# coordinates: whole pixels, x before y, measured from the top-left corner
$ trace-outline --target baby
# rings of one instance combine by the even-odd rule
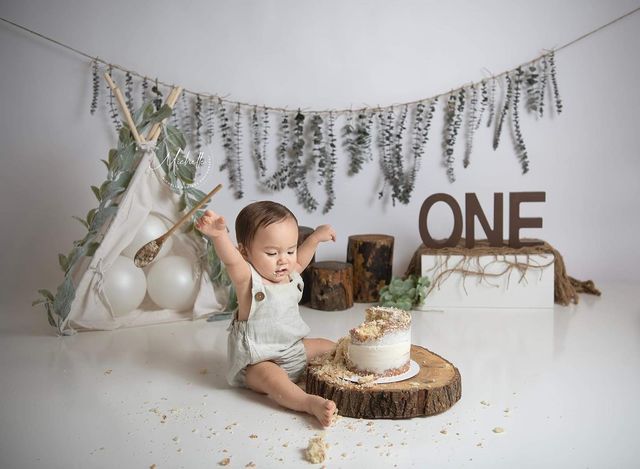
[[[335,345],[332,341],[320,338],[305,338],[311,330],[299,315],[298,304],[302,296],[303,284],[300,274],[310,262],[320,241],[335,241],[336,233],[330,225],[319,226],[298,248],[298,223],[292,212],[281,204],[261,200],[247,206],[238,214],[235,225],[238,248],[232,243],[223,217],[208,209],[196,222],[195,227],[212,240],[217,254],[224,264],[237,292],[238,308],[229,329],[228,344],[229,368],[227,378],[230,385],[243,386],[267,395],[284,407],[314,415],[324,427],[330,425],[336,406],[334,402],[315,395],[308,394],[295,384],[304,371],[309,360],[333,349]]]

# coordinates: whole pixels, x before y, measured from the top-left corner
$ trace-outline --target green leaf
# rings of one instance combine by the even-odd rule
[[[52,292],[46,289],[39,289],[38,292],[39,293],[44,297],[52,301],[53,301],[55,297],[54,296]]]
[[[100,243],[101,242],[95,242],[95,241],[88,244],[87,249],[85,253],[86,256],[92,256],[94,255],[97,248],[99,247]]]
[[[100,189],[96,186],[92,185],[91,188],[92,191],[99,203],[101,200]]]
[[[172,108],[165,103],[159,110],[149,117],[147,124],[151,124],[158,123],[167,118],[171,116],[172,112]]]
[[[62,284],[58,288],[53,304],[53,309],[56,315],[63,319],[64,319],[68,316],[72,302],[75,296],[75,288],[72,282],[70,275],[67,275]]]
[[[186,142],[185,138],[180,130],[173,126],[167,125],[165,128],[165,139],[168,143],[177,148],[184,149],[186,146]]]
[[[65,257],[65,255],[59,253],[58,256],[59,264],[61,268],[64,272],[66,272],[69,264],[68,261],[67,257]]]
[[[89,229],[89,225],[88,225],[87,221],[81,218],[76,216],[73,216],[71,217],[75,219],[84,225],[87,229]]]
[[[187,202],[186,191],[183,193],[179,199],[178,207],[178,211],[181,212],[187,207]]]
[[[180,180],[186,184],[191,184],[194,182],[195,174],[195,165],[181,161],[177,166],[177,173]]]
[[[89,211],[86,216],[86,221],[89,226],[91,226],[95,217],[95,215],[98,209],[96,208],[94,208]]]
[[[110,205],[110,206],[103,208],[95,213],[91,223],[90,222],[91,231],[97,232],[102,226],[110,217],[116,213],[117,209],[117,205]]]

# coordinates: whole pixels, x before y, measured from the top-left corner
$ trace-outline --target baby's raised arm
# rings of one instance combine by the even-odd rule
[[[245,260],[231,240],[229,236],[224,217],[221,216],[210,210],[206,210],[204,214],[195,222],[195,227],[201,232],[212,240],[216,252],[221,261],[225,264],[229,275],[236,288],[250,281],[251,277],[251,272]]]
[[[300,245],[297,251],[297,263],[296,270],[301,273],[306,268],[313,257],[318,245],[320,242],[333,241],[335,242],[336,238],[335,230],[329,225],[321,225],[314,230],[314,232],[306,238],[304,242]]]

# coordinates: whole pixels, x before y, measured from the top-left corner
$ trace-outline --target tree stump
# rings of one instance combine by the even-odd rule
[[[343,262],[331,261],[325,261],[312,263],[309,268],[311,280],[310,299],[309,305],[311,308],[328,311],[342,310],[350,308],[353,304],[353,272],[351,264]]]
[[[347,251],[347,261],[353,265],[354,291],[354,301],[359,302],[370,303],[379,301],[379,290],[391,282],[392,274],[393,251],[394,237],[380,234],[349,235]]]
[[[303,304],[308,303],[310,298],[310,293],[311,279],[309,266],[315,262],[315,253],[314,255],[309,263],[309,265],[301,274],[304,284],[303,295],[300,303]],[[299,247],[304,241],[307,237],[315,231],[313,228],[305,226],[298,226],[298,241],[297,243]]]
[[[443,358],[420,346],[411,345],[411,358],[421,367],[417,376],[396,383],[376,384],[369,387],[359,386],[354,383],[346,382],[338,384],[329,381],[317,373],[322,364],[309,364],[305,388],[307,393],[318,395],[335,402],[340,415],[347,417],[376,419],[381,418],[396,419],[435,415],[448,410],[461,398],[461,376],[457,368]]]

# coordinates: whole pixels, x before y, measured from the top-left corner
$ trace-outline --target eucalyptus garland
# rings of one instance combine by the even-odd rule
[[[243,197],[242,149],[243,145],[243,109],[249,111],[248,129],[251,139],[251,152],[259,185],[269,191],[279,191],[287,187],[293,189],[305,210],[314,211],[319,205],[309,189],[309,180],[316,171],[318,184],[324,186],[328,196],[323,211],[334,206],[336,150],[332,145],[334,127],[342,116],[340,140],[347,158],[347,172],[349,176],[359,173],[367,162],[373,161],[374,155],[378,157],[382,176],[382,187],[378,194],[381,199],[388,191],[393,204],[409,202],[420,166],[437,98],[401,105],[357,110],[309,112],[307,116],[300,111],[292,115],[285,110],[230,101],[211,95],[190,92],[183,96],[170,120],[174,127],[180,127],[187,143],[200,152],[204,145],[212,145],[217,125],[225,156],[219,170],[227,170],[231,188],[236,198]],[[561,113],[563,105],[559,93],[555,60],[553,51],[517,69],[450,91],[444,107],[443,160],[449,181],[455,181],[454,150],[463,122],[466,128],[463,167],[469,167],[476,131],[484,122],[489,127],[493,126],[493,148],[499,146],[505,119],[510,118],[516,152],[524,173],[529,169],[528,153],[522,135],[520,106],[540,117],[544,111],[546,86],[550,87],[554,111]],[[150,88],[150,80],[143,77],[140,94],[143,102],[153,101],[157,111],[161,106],[163,94],[157,78]],[[276,168],[269,175],[267,148],[271,139],[270,114],[275,116],[279,141],[275,149]],[[96,113],[99,90],[99,62],[105,63],[96,58],[92,61],[93,91],[90,112]],[[133,73],[123,71],[127,101],[130,105],[134,103]],[[121,125],[116,113],[114,97],[109,89],[108,104],[110,115],[118,129]],[[498,103],[497,86],[504,90],[502,100]],[[108,73],[113,74],[115,66],[108,65]],[[413,119],[410,126],[406,123],[410,113]]]

